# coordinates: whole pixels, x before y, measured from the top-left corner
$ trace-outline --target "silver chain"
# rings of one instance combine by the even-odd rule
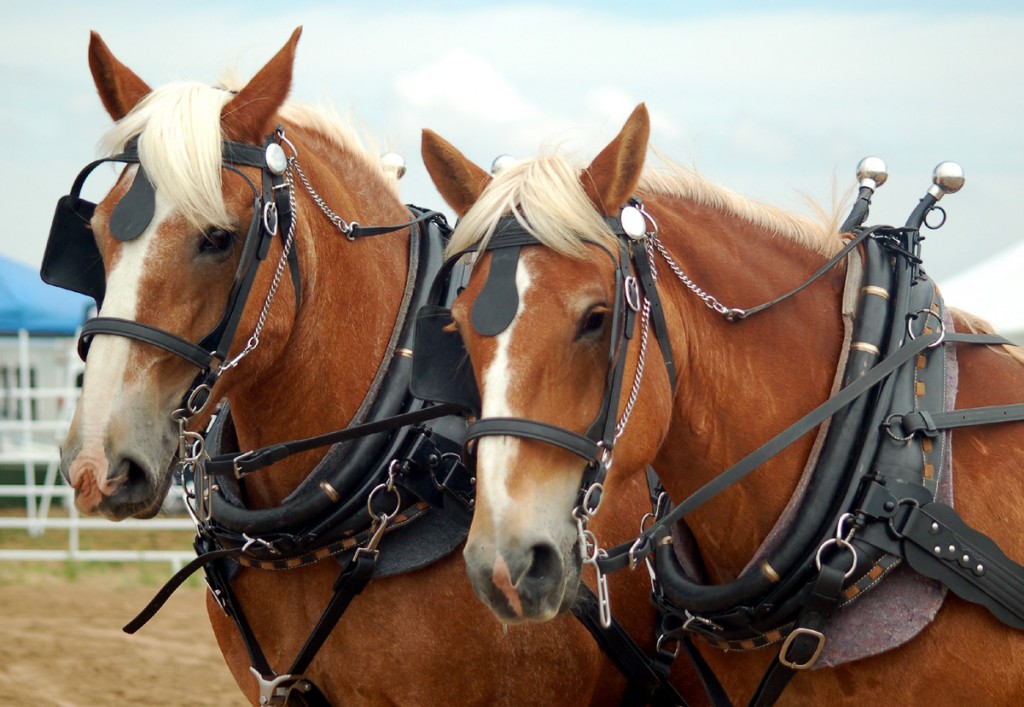
[[[616,441],[621,437],[625,430],[637,400],[644,372],[648,339],[649,319],[651,303],[645,295],[643,301],[640,325],[641,329],[641,340],[636,369],[630,394],[620,419],[616,425],[615,437]],[[648,258],[651,264],[651,272],[653,280],[656,284],[657,276],[653,262],[650,239],[646,245],[648,252]]]
[[[670,255],[664,245],[657,236],[657,234],[654,234],[648,239],[653,240],[654,244],[673,272],[682,283],[701,299],[710,308],[718,313],[726,316],[739,311],[729,308],[724,305],[712,295],[706,292],[692,281],[683,271]]]
[[[265,325],[271,304],[275,296],[281,280],[293,242],[297,216],[294,185],[294,181],[290,170],[284,173],[284,177],[289,196],[289,206],[291,213],[288,231],[283,247],[282,254],[274,274],[270,288],[258,318],[257,324],[244,349],[234,358],[224,363],[220,367],[221,373],[234,367],[251,352],[256,349],[260,342],[260,335]]]
[[[334,212],[327,204],[311,184],[298,163],[295,154],[288,159],[289,166],[294,168],[304,186],[315,203],[328,218],[339,230],[343,234],[348,238],[352,238],[353,227],[359,225],[354,222],[348,222],[342,217]]]

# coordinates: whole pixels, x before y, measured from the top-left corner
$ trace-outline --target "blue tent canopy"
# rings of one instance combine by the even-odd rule
[[[37,271],[29,266],[0,255],[0,334],[9,334],[24,329],[33,334],[48,335],[73,335],[86,319],[90,309],[94,304],[91,298],[48,285],[41,280]]]

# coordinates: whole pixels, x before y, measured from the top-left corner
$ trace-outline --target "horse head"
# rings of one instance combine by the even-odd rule
[[[243,350],[249,332],[259,331],[263,344],[251,352],[250,368],[266,366],[290,333],[297,293],[289,277],[281,278],[276,307],[263,307],[273,276],[273,266],[248,271],[248,260],[281,260],[284,238],[267,238],[262,252],[254,253],[250,242],[268,229],[264,215],[254,212],[263,201],[264,171],[256,158],[275,126],[275,115],[289,92],[295,48],[301,31],[297,29],[287,44],[248,84],[236,91],[194,83],[173,84],[153,90],[112,54],[97,33],[92,34],[88,58],[99,97],[115,123],[104,142],[110,158],[126,164],[111,191],[83,219],[84,241],[94,259],[102,258],[102,278],[93,292],[100,300],[98,325],[84,338],[88,354],[81,399],[62,447],[61,469],[75,492],[78,509],[115,519],[151,516],[158,510],[172,480],[172,461],[179,438],[179,421],[189,416],[192,429],[203,423],[195,390],[203,401],[223,395],[233,382],[228,375],[210,396],[216,374]],[[252,145],[252,156],[228,155],[228,145]],[[209,361],[195,360],[216,341],[224,344]],[[194,407],[182,414],[183,398],[192,395]],[[205,382],[197,379],[196,368],[207,368]],[[241,333],[225,343],[224,331]],[[241,291],[250,289],[257,295],[246,299]]]
[[[464,556],[475,590],[503,621],[546,620],[567,609],[575,598],[583,558],[590,550],[584,520],[593,514],[601,490],[590,486],[607,468],[635,470],[652,455],[660,435],[655,428],[643,429],[616,445],[615,428],[625,405],[610,389],[615,367],[628,376],[637,369],[637,349],[624,346],[626,332],[632,337],[635,317],[625,317],[619,239],[607,223],[632,196],[641,174],[649,129],[647,111],[641,104],[618,135],[583,171],[554,155],[509,165],[492,178],[433,132],[424,132],[423,158],[441,194],[461,218],[448,251],[479,250],[468,286],[453,305],[453,323],[466,347],[482,399],[477,433],[489,424],[498,426],[476,437],[477,503]],[[633,405],[669,406],[668,381],[658,379]],[[619,477],[613,473],[603,484],[614,485]],[[665,375],[662,367],[650,377]]]

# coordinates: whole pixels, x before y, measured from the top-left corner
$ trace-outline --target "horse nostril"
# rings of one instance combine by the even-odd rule
[[[561,576],[561,559],[557,550],[553,545],[546,543],[539,543],[530,548],[530,562],[522,579],[532,584],[539,585],[549,584]]]

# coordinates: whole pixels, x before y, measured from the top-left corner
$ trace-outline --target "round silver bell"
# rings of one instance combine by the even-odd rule
[[[517,163],[519,161],[514,157],[507,154],[502,154],[494,159],[491,165],[490,172],[492,175],[496,175],[505,169]]]
[[[869,156],[862,159],[857,166],[856,176],[861,187],[868,187],[874,190],[881,186],[886,182],[888,175],[886,163],[880,157]]]
[[[964,170],[958,163],[950,161],[944,161],[937,165],[933,172],[933,184],[938,187],[945,193],[950,194],[955,193],[961,189],[965,182]]]
[[[396,179],[401,179],[406,172],[406,162],[403,156],[394,152],[387,152],[381,156],[380,160],[382,166],[386,172],[393,172]]]

